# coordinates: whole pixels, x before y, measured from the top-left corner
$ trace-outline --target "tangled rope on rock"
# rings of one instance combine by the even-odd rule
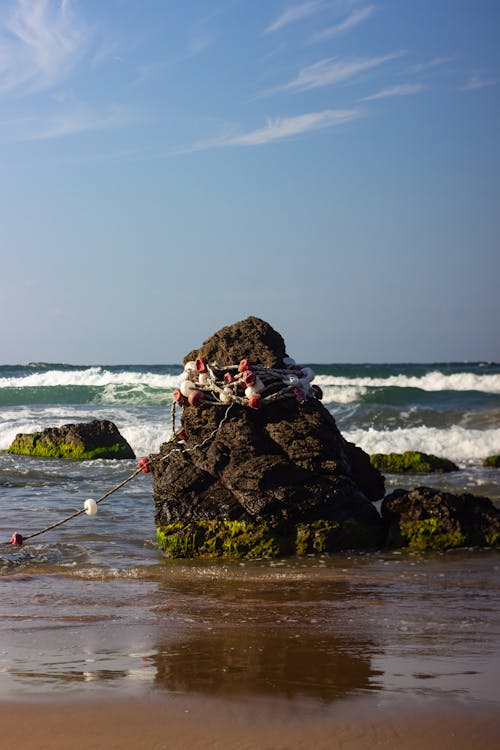
[[[242,359],[239,364],[221,367],[216,363],[209,364],[206,358],[200,357],[195,361],[188,361],[180,378],[180,387],[174,390],[173,397],[176,404],[182,407],[188,404],[195,407],[204,403],[230,404],[235,403],[257,410],[278,400],[291,397],[301,403],[310,398],[321,399],[323,394],[320,387],[312,384],[315,374],[311,368],[298,366],[292,358],[283,358],[284,368],[269,368],[253,363],[248,359]]]

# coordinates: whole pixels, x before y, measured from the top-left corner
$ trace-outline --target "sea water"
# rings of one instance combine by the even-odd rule
[[[167,561],[156,548],[151,478],[141,474],[101,504],[94,518],[84,514],[16,549],[7,543],[14,531],[26,536],[82,508],[87,497],[96,499],[132,474],[135,461],[86,461],[47,460],[3,454],[0,458],[0,699],[56,695],[132,694],[193,692],[212,695],[269,696],[328,702],[359,695],[454,695],[473,700],[500,700],[494,665],[500,653],[500,556],[492,550],[461,550],[440,554],[414,554],[402,551],[249,562]],[[481,459],[500,450],[500,365],[483,362],[421,365],[313,365],[325,401],[344,436],[370,453],[420,450],[454,460],[460,471],[446,475],[387,477],[387,489],[425,484],[487,496],[500,504],[500,470],[483,468]],[[17,434],[96,418],[113,420],[139,457],[155,451],[171,434],[171,397],[182,368],[177,365],[76,366],[36,363],[0,367],[0,449],[6,449]]]

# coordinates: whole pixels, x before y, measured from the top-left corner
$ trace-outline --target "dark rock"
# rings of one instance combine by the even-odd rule
[[[497,455],[493,455],[486,457],[483,461],[483,466],[485,467],[496,468],[500,468],[500,454],[495,454]]]
[[[431,454],[427,454],[417,451],[407,451],[401,454],[396,453],[384,454],[372,454],[370,457],[371,464],[384,474],[414,474],[445,473],[459,470],[458,466],[448,459],[437,457]]]
[[[286,355],[284,340],[281,335],[266,322],[256,317],[251,316],[239,322],[221,329],[203,343],[200,348],[189,353],[184,359],[184,363],[191,360],[195,360],[200,356],[204,356],[212,363],[218,363],[220,367],[229,364],[235,364],[251,354],[251,358],[254,362],[270,368],[283,367],[283,359]]]
[[[398,547],[407,546],[413,549],[445,549],[466,546],[497,546],[500,542],[500,512],[488,498],[467,494],[457,495],[424,486],[411,490],[396,490],[385,498],[381,506],[382,517],[387,529],[388,545]]]
[[[161,544],[170,555],[227,554],[255,556],[322,551],[352,547],[375,547],[382,542],[381,518],[371,502],[384,496],[384,479],[371,465],[368,455],[342,437],[331,414],[316,398],[308,398],[302,403],[291,397],[265,405],[259,412],[235,403],[224,420],[227,408],[224,404],[204,403],[198,407],[185,405],[182,416],[183,444],[175,439],[162,445],[159,453],[151,457],[157,525]],[[222,368],[236,364],[243,358],[267,367],[282,368],[285,349],[283,338],[266,323],[255,317],[222,329],[186,358],[186,362],[202,356]]]
[[[8,453],[18,454],[48,458],[63,458],[85,460],[102,458],[107,459],[133,459],[135,455],[127,441],[122,436],[113,422],[106,420],[95,420],[89,423],[71,424],[64,425],[58,428],[48,428],[40,432],[29,434],[18,434],[9,448]]]

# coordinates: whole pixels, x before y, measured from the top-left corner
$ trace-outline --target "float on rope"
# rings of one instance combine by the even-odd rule
[[[174,421],[176,405],[183,407],[187,405],[198,407],[203,403],[228,405],[234,403],[257,410],[268,404],[283,398],[291,397],[296,399],[298,403],[303,403],[308,399],[322,399],[323,395],[321,388],[312,384],[315,374],[312,368],[295,364],[295,360],[289,357],[283,358],[284,368],[267,368],[254,362],[250,357],[245,357],[237,364],[231,364],[222,367],[215,363],[210,364],[206,357],[200,356],[194,361],[187,361],[179,378],[179,387],[173,391],[173,403]],[[172,433],[175,435],[175,424]]]
[[[88,499],[84,501],[84,509],[86,514],[90,516],[96,515],[97,513],[97,505],[95,500],[91,498]]]
[[[1,544],[10,544],[14,546],[19,547],[28,540],[41,535],[66,523],[70,520],[79,516],[85,513],[90,516],[96,515],[98,508],[98,504],[121,488],[133,479],[140,473],[150,473],[151,460],[148,456],[138,461],[136,470],[124,480],[110,490],[105,493],[97,500],[89,498],[84,501],[82,509],[74,512],[68,516],[40,530],[25,536],[17,532],[13,533],[9,542],[0,543]]]

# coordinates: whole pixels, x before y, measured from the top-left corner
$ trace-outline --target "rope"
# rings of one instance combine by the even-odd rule
[[[62,525],[70,520],[79,516],[86,512],[85,508],[77,511],[63,519],[44,528],[23,538],[23,541],[29,540]],[[141,471],[141,469],[136,469],[130,476],[96,500],[96,505],[100,503],[112,494],[113,494],[138,475]]]
[[[227,419],[230,411],[234,404],[230,404],[218,426],[201,442],[189,448],[174,448],[164,457],[157,459],[144,459],[149,472],[149,465],[168,459],[173,452],[192,452],[205,446],[209,441],[213,439]],[[15,544],[19,546],[28,540],[32,539],[58,527],[79,516],[87,512],[85,508],[76,511],[64,518],[37,531],[26,536],[22,536],[14,533],[12,538],[16,537],[20,538],[20,543],[12,541],[0,543],[3,545],[10,545]],[[97,505],[116,492],[128,483],[138,475],[144,471],[142,465],[133,472],[133,473],[120,483],[102,495],[99,499],[95,501]],[[175,420],[175,402],[174,402],[172,412]]]
[[[201,442],[189,448],[184,446],[180,447],[172,448],[166,455],[159,459],[157,459],[158,462],[162,462],[168,459],[172,453],[178,452],[183,453],[189,453],[204,447],[209,441],[213,439],[222,426],[227,420],[229,414],[235,403],[231,403],[227,408],[222,419],[216,428]]]
[[[298,366],[293,360],[289,360],[285,368],[268,368],[258,364],[251,364],[248,359],[241,360],[239,364],[232,364],[221,367],[215,363],[209,364],[206,358],[200,357],[195,361],[187,362],[181,377],[180,388],[174,390],[173,399],[180,406],[184,406],[188,403],[193,406],[199,406],[202,402],[217,403],[237,403],[257,410],[280,399],[294,397],[300,404],[309,398],[322,399],[321,389],[316,385],[310,385],[315,376],[311,368]]]
[[[75,518],[87,512],[84,507],[83,509],[74,512],[68,516],[50,525],[45,527],[40,530],[26,536],[21,536],[21,544],[28,540],[36,537],[62,525]],[[141,468],[137,468],[130,476],[113,488],[104,494],[96,501],[96,505],[100,503],[108,497],[113,494],[143,471]],[[13,540],[1,543],[4,545],[11,544],[15,544]],[[17,535],[14,533],[13,538]]]

